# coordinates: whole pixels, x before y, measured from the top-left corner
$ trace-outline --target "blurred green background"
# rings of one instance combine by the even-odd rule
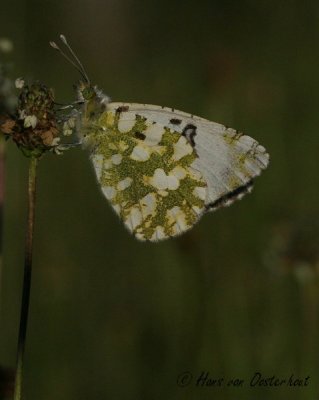
[[[14,43],[10,76],[39,80],[54,88],[57,101],[68,102],[74,98],[72,85],[79,77],[76,71],[48,46],[49,40],[57,40],[59,32],[65,34],[82,60],[92,80],[116,101],[149,103],[175,107],[242,130],[255,138],[267,148],[271,156],[270,167],[257,181],[252,195],[226,209],[208,215],[190,232],[179,238],[158,244],[140,243],[128,234],[100,192],[87,154],[80,149],[73,149],[60,158],[48,156],[40,162],[31,305],[27,340],[25,388],[28,399],[65,400],[104,399],[135,400],[220,399],[316,399],[319,395],[318,295],[319,237],[318,221],[319,31],[319,2],[313,1],[241,0],[237,1],[189,0],[138,1],[94,0],[42,1],[2,0],[0,36],[9,37]],[[7,146],[4,228],[4,254],[1,278],[0,335],[0,366],[14,367],[21,296],[26,209],[27,161],[11,142]],[[310,376],[307,387],[249,387],[249,381],[257,370],[267,377],[289,378],[291,374],[300,379]],[[195,382],[201,371],[209,371],[210,378],[245,379],[243,387],[196,387]],[[193,373],[193,383],[182,389],[175,381],[184,370]]]

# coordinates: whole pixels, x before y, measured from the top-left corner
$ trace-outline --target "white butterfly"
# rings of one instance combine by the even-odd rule
[[[188,230],[207,212],[230,204],[252,190],[253,180],[268,165],[269,157],[264,147],[258,144],[256,140],[235,130],[199,117],[169,108],[144,104],[110,102],[109,98],[96,88],[91,85],[82,65],[69,46],[64,36],[60,37],[71,52],[84,79],[78,86],[79,99],[83,104],[81,115],[81,133],[84,145],[89,148],[91,157],[102,191],[126,226],[139,240],[157,241],[178,235]],[[52,47],[59,49],[54,42]]]

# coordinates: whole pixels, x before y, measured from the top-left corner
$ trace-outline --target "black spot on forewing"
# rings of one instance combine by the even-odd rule
[[[125,112],[129,110],[129,106],[121,106],[116,109],[116,113],[118,113]]]
[[[184,128],[182,132],[182,134],[188,141],[192,146],[193,147],[195,147],[195,141],[194,139],[197,133],[197,128],[195,125],[191,124],[187,124]]]
[[[181,119],[173,118],[168,121],[172,124],[176,125],[180,125],[182,122],[182,120]]]
[[[212,203],[211,203],[206,206],[207,210],[212,210],[229,205],[233,202],[238,199],[240,199],[246,194],[250,192],[253,186],[253,180],[250,180],[249,182],[222,196]]]
[[[146,136],[146,135],[138,131],[136,131],[133,133],[136,138],[140,140],[144,140]]]

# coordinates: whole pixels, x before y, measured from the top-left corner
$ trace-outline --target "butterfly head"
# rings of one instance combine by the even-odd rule
[[[76,87],[78,99],[79,103],[83,105],[82,112],[82,117],[84,121],[82,122],[89,122],[96,118],[100,115],[105,111],[106,107],[110,100],[108,96],[107,96],[100,90],[95,86],[91,86],[90,82],[84,81],[80,81]]]
[[[90,83],[91,82],[81,81],[76,86],[78,94],[78,98],[84,102],[92,101],[93,100],[97,97],[96,88],[93,87]]]
[[[55,42],[50,42],[50,45],[56,50],[70,63],[74,66],[81,75],[81,79],[76,86],[77,93],[78,97],[78,102],[83,105],[83,117],[89,120],[101,112],[103,112],[107,104],[111,100],[104,93],[95,86],[92,85],[89,78],[83,65],[67,41],[66,37],[64,35],[60,35],[60,39],[67,49],[69,53],[69,55],[62,50]]]
[[[106,95],[96,86],[91,85],[91,83],[86,81],[81,80],[76,86],[79,101],[84,103],[95,102],[99,103],[102,105],[106,105],[110,100],[110,98]]]

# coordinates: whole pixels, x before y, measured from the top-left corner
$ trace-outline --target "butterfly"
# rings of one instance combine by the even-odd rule
[[[170,108],[145,104],[111,102],[108,96],[91,84],[82,64],[62,34],[61,39],[73,56],[73,61],[52,41],[51,46],[60,51],[78,70],[83,78],[77,86],[78,100],[81,104],[80,127],[83,146],[89,149],[97,180],[101,187],[102,192],[129,231],[139,240],[158,241],[179,235],[191,229],[205,213],[228,205],[241,198],[252,190],[254,180],[268,164],[269,156],[264,147],[254,139],[238,131],[200,117]]]

